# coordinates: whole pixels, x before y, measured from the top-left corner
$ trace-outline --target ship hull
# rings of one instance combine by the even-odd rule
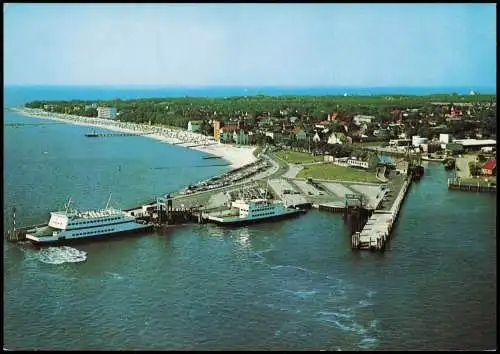
[[[433,158],[425,156],[423,156],[420,158],[424,161],[433,162],[439,162],[441,163],[445,161],[445,159],[441,158]]]
[[[129,237],[136,236],[154,229],[154,225],[149,225],[134,229],[120,231],[92,236],[81,237],[75,238],[63,238],[55,240],[53,239],[45,239],[41,237],[37,240],[27,237],[27,240],[31,242],[34,246],[38,247],[51,246],[56,246],[69,245],[90,243],[98,241],[112,240],[124,237]]]
[[[288,212],[284,214],[273,216],[263,218],[253,219],[246,219],[221,221],[219,220],[209,219],[208,222],[216,224],[222,226],[232,227],[236,227],[254,224],[269,222],[274,222],[292,218],[296,217],[307,212],[303,209],[296,209],[298,210]]]

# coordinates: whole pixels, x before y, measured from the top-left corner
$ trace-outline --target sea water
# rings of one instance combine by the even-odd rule
[[[384,253],[351,252],[348,231],[339,215],[313,210],[298,218],[279,222],[228,229],[213,225],[188,225],[163,232],[69,247],[52,247],[39,250],[4,242],[4,346],[8,349],[281,349],[367,350],[402,349],[493,349],[496,345],[496,195],[448,191],[446,183],[449,174],[441,164],[425,163],[425,176],[411,187],[392,235],[391,248]],[[49,211],[60,208],[70,196],[83,208],[104,206],[110,193],[116,206],[128,207],[227,170],[202,159],[203,153],[141,137],[88,139],[83,136],[89,128],[63,124],[42,126],[4,127],[4,225],[8,223],[11,207],[17,206],[17,224],[25,225],[47,221]],[[19,104],[23,99],[50,98],[50,92],[44,96],[39,93],[17,91],[9,104]],[[5,111],[4,122],[45,122]],[[82,96],[93,97],[96,92],[85,92]]]

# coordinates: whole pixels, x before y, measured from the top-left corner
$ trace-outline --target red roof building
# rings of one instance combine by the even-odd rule
[[[486,161],[482,168],[482,174],[485,175],[492,175],[496,174],[496,159],[490,159]]]
[[[224,132],[226,132],[230,133],[238,130],[239,129],[237,125],[228,125],[223,127],[220,129]]]

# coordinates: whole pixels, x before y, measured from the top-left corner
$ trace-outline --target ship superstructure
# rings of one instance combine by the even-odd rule
[[[142,223],[120,209],[116,209],[109,206],[109,199],[105,208],[82,211],[71,208],[71,198],[65,206],[65,210],[59,211],[51,212],[48,224],[27,231],[26,238],[36,245],[51,244],[63,244],[86,239],[105,237],[109,237],[127,232],[137,232],[152,228],[152,225]]]

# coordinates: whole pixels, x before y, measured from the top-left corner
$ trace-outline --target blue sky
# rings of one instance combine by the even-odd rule
[[[111,85],[202,86],[223,85],[254,86],[424,86],[496,87],[496,4],[212,4],[154,4],[149,5],[127,4],[10,4],[4,11],[4,85]]]

